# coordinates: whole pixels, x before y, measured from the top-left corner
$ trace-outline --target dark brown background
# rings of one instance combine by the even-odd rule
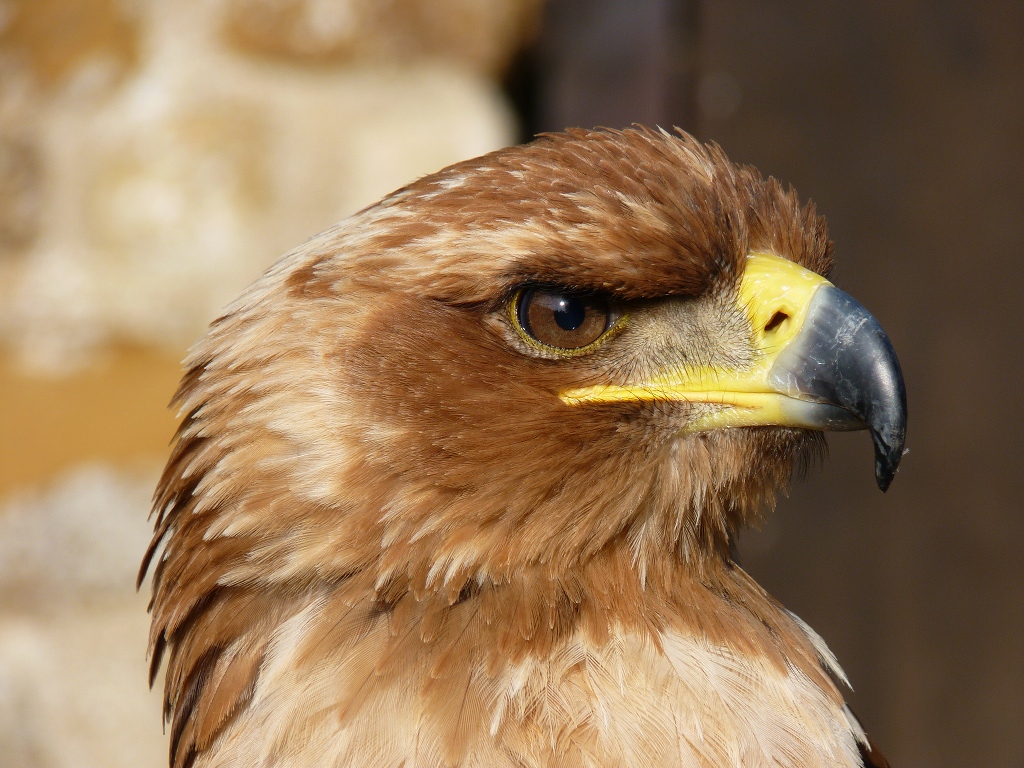
[[[819,631],[838,655],[856,688],[852,704],[895,767],[1024,766],[1024,517],[1019,503],[1021,456],[1021,251],[1024,228],[1024,2],[795,2],[632,0],[551,0],[540,38],[511,79],[529,130],[601,124],[619,127],[634,121],[681,126],[724,147],[733,160],[756,165],[814,199],[829,220],[839,259],[835,281],[870,308],[888,330],[903,364],[909,395],[909,454],[886,496],[874,488],[869,438],[864,433],[832,437],[830,459],[795,488],[767,527],[740,542],[745,566],[774,594]]]

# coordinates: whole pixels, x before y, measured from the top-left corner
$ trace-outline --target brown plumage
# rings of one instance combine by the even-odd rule
[[[822,641],[763,591],[729,557],[734,532],[766,510],[795,467],[821,448],[820,433],[782,425],[685,431],[695,417],[722,407],[664,398],[570,406],[559,392],[637,380],[666,365],[751,366],[750,322],[735,300],[748,253],[772,253],[827,276],[833,256],[824,221],[776,183],[683,135],[634,129],[552,135],[448,168],[398,191],[291,252],[239,298],[190,354],[176,404],[185,414],[155,498],[156,531],[142,570],[153,566],[152,676],[166,657],[165,716],[171,724],[171,767],[246,766],[858,766],[864,738],[837,685],[843,675]],[[510,306],[526,285],[600,298],[628,320],[581,355],[544,348],[522,334]],[[670,343],[654,331],[672,325]]]

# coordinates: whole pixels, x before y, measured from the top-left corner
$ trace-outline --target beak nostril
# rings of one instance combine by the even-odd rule
[[[764,328],[765,333],[769,333],[773,331],[789,319],[789,315],[780,309],[774,313]]]

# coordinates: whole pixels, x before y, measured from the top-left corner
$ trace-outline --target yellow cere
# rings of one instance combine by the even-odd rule
[[[602,385],[566,390],[559,397],[568,405],[663,400],[678,400],[733,406],[714,410],[689,426],[694,431],[734,426],[748,426],[788,423],[783,411],[785,396],[774,391],[769,382],[770,371],[779,354],[800,333],[813,295],[821,286],[830,284],[823,277],[779,256],[766,253],[756,253],[749,256],[738,290],[738,301],[747,314],[754,330],[752,340],[757,356],[753,366],[743,370],[700,367],[665,370],[645,380],[625,385]]]

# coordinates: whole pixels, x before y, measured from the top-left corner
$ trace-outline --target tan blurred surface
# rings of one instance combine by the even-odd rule
[[[181,374],[180,359],[172,353],[154,349],[126,348],[105,351],[96,361],[74,374],[57,378],[26,373],[8,360],[0,362],[0,435],[0,497],[16,488],[48,482],[76,463],[104,461],[133,467],[141,461],[158,462],[165,454],[176,423],[175,414],[167,407]]]
[[[100,57],[110,60],[122,72],[134,65],[138,58],[138,28],[126,10],[127,4],[112,0],[15,0],[6,4],[7,23],[0,29],[0,46],[9,47],[25,57],[39,83],[46,87],[56,86],[91,60]]]
[[[435,57],[448,58],[472,70],[501,74],[511,56],[535,27],[541,0],[344,0],[230,0],[222,29],[230,45],[244,52],[326,66],[339,66],[361,61],[385,62],[389,65]]]

